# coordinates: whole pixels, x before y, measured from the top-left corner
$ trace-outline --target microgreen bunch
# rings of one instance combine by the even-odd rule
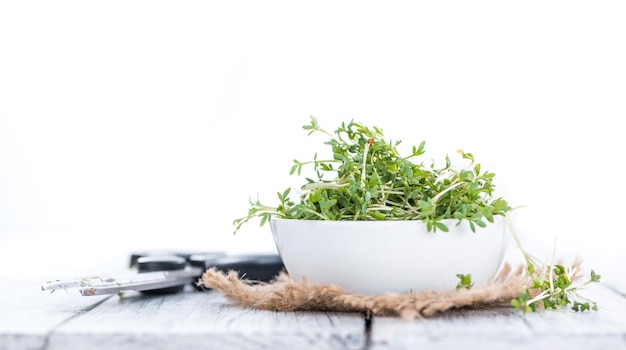
[[[433,160],[429,165],[416,161],[424,153],[425,141],[413,147],[408,155],[401,155],[397,147],[402,142],[386,140],[381,129],[377,127],[368,127],[355,122],[343,123],[332,133],[322,128],[313,116],[309,124],[302,127],[310,135],[316,133],[329,138],[324,144],[330,147],[332,156],[327,159],[318,159],[317,153],[308,161],[295,160],[289,174],[302,176],[303,168],[310,167],[315,178],[306,177],[298,199],[291,199],[292,187],[278,193],[278,204],[274,206],[265,205],[258,200],[250,202],[248,215],[234,221],[236,233],[243,224],[254,218],[261,218],[261,226],[272,218],[315,220],[423,220],[427,225],[428,231],[448,231],[448,227],[440,220],[447,219],[457,219],[459,224],[464,220],[468,221],[472,231],[494,221],[494,215],[505,215],[511,208],[503,198],[493,198],[494,186],[492,182],[495,174],[482,170],[471,153],[457,151],[467,163],[466,167],[459,169],[452,164],[450,158],[446,156],[444,165],[438,168]]]
[[[554,249],[551,262],[544,262],[529,253],[522,245],[518,235],[509,218],[506,221],[513,237],[526,262],[526,273],[532,280],[532,285],[510,302],[517,311],[528,312],[536,312],[538,308],[549,309],[556,309],[570,306],[572,310],[579,312],[592,310],[597,311],[598,307],[596,302],[583,296],[580,291],[592,283],[600,283],[601,275],[592,270],[588,279],[580,282],[576,275],[580,272],[576,263],[568,267],[554,262]]]

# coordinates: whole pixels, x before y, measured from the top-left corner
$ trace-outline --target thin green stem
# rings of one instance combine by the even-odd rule
[[[452,184],[440,192],[431,199],[432,204],[435,206],[436,206],[437,201],[445,194],[450,191],[464,184],[464,183],[459,181]]]
[[[363,155],[362,167],[361,172],[361,184],[362,188],[366,188],[366,180],[365,182],[367,171],[367,158],[368,152],[370,148],[370,142],[366,141],[364,150]]]

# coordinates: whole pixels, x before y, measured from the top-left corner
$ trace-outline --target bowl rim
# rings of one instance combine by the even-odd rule
[[[400,219],[396,220],[339,220],[295,219],[274,217],[267,221],[270,223],[273,222],[292,222],[307,223],[334,224],[345,225],[350,224],[354,225],[373,224],[413,224],[417,223],[422,224],[426,224],[426,220],[419,220],[415,219],[409,220]],[[450,223],[469,224],[469,220],[463,219],[449,218],[447,219],[441,219],[437,222]],[[489,225],[496,224],[496,221],[502,220],[505,221],[508,215],[493,215],[494,221],[493,223],[485,219],[486,224]]]

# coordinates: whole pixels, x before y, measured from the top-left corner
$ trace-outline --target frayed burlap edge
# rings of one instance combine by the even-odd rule
[[[198,286],[215,290],[221,292],[229,299],[239,303],[244,306],[259,309],[282,311],[322,311],[345,312],[370,312],[374,315],[383,316],[398,316],[406,320],[427,317],[453,309],[467,307],[481,308],[510,305],[510,301],[526,290],[533,280],[526,274],[525,266],[519,266],[514,270],[509,263],[505,263],[491,283],[485,287],[436,292],[391,293],[378,295],[366,295],[349,292],[335,285],[322,285],[310,283],[304,278],[297,283],[285,273],[281,273],[270,283],[259,283],[239,278],[236,271],[225,273],[214,268],[208,269],[197,282]]]

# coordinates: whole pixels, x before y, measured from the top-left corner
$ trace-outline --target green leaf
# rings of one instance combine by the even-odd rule
[[[599,282],[601,278],[601,275],[597,274],[596,274],[594,270],[591,270],[591,281],[594,282]]]
[[[298,175],[300,174],[299,170],[300,166],[299,164],[294,164],[291,168],[289,174],[289,175],[293,175],[296,171],[298,171]]]
[[[473,283],[471,278],[471,274],[456,274],[456,275],[459,279],[460,280],[456,287],[456,291],[464,288],[466,289],[470,289],[473,287],[474,283]]]
[[[563,275],[565,272],[565,268],[561,265],[554,265],[553,270],[554,274],[556,274],[558,276]]]
[[[444,232],[449,232],[449,231],[448,227],[444,224],[440,222],[435,222],[436,228]]]
[[[487,224],[485,222],[480,219],[473,219],[472,222],[476,224],[478,226],[483,228],[487,226]]]

